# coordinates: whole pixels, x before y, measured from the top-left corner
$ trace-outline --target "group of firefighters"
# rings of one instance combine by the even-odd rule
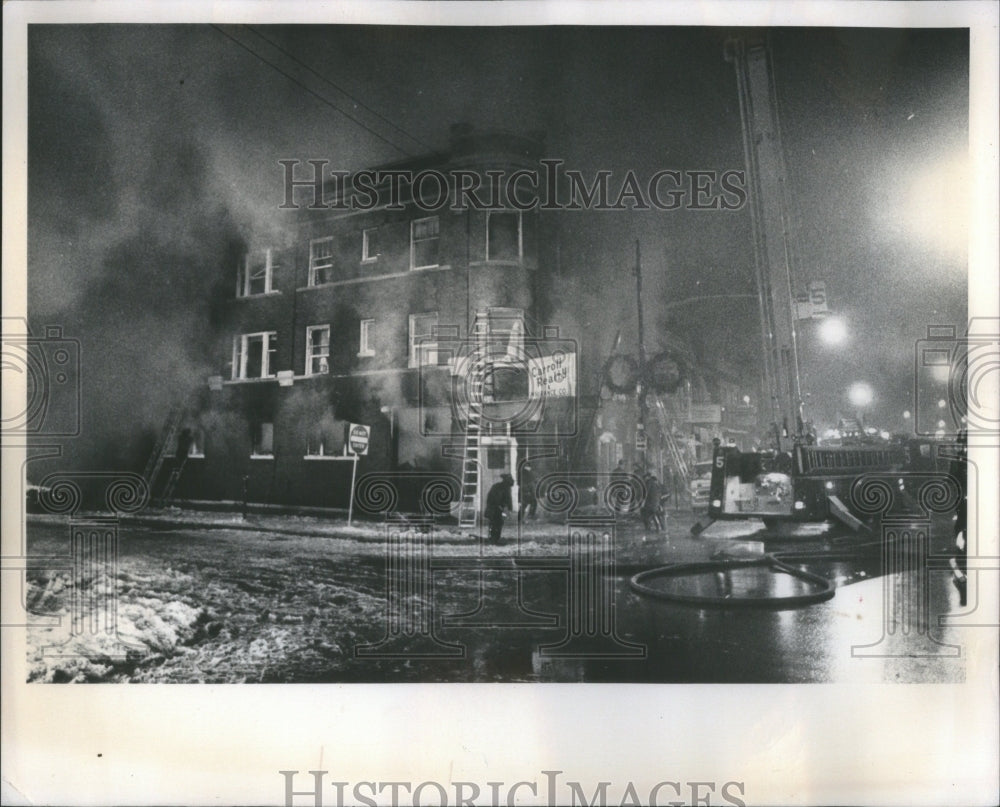
[[[505,472],[497,483],[492,485],[487,494],[484,513],[489,529],[489,538],[492,543],[500,543],[505,519],[513,509],[512,490],[515,480],[511,474]],[[665,512],[662,502],[666,495],[656,475],[637,466],[633,470],[633,476],[642,480],[640,514],[646,529],[658,533],[663,532],[665,524]],[[518,522],[522,521],[526,516],[533,518],[537,510],[537,494],[535,478],[530,464],[524,464],[521,468],[518,481],[519,495]],[[624,460],[620,460],[612,475],[612,485],[619,481],[623,482],[630,476],[625,468]],[[619,515],[630,509],[624,506]]]
[[[632,476],[642,480],[641,496],[642,500],[639,511],[646,529],[659,533],[663,531],[665,523],[665,510],[662,502],[670,495],[664,489],[656,475],[649,471],[644,471],[640,465],[636,464],[633,468]],[[613,481],[624,481],[628,476],[624,460],[619,460],[617,465],[612,474]]]

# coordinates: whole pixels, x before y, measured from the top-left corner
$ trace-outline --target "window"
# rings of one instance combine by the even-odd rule
[[[307,441],[306,457],[310,458],[330,456],[334,455],[330,447],[326,445],[321,435],[311,435]]]
[[[330,332],[330,325],[307,326],[306,333],[306,350],[305,375],[312,375],[325,374],[329,372]]]
[[[362,258],[362,262],[371,262],[376,261],[380,253],[378,234],[378,227],[368,228],[363,230]]]
[[[439,229],[439,220],[436,216],[411,221],[411,269],[430,268],[438,265]]]
[[[328,415],[324,415],[317,421],[310,421],[306,435],[306,452],[305,459],[317,459],[323,457],[344,457],[344,423],[333,419]]]
[[[375,319],[361,319],[360,324],[359,351],[358,357],[370,357],[375,356],[375,352],[371,345],[372,331]]]
[[[489,211],[487,219],[487,260],[512,261],[517,261],[521,259],[521,229],[520,224],[521,218],[519,212],[495,211]]]
[[[205,458],[204,449],[205,445],[203,432],[199,429],[191,429],[191,442],[187,454],[188,458]]]
[[[270,378],[274,377],[274,356],[276,348],[277,332],[264,332],[234,336],[233,343],[232,379]]]
[[[275,289],[275,276],[279,265],[274,251],[270,249],[252,251],[246,255],[238,271],[237,292],[237,297],[245,297],[270,293]]]
[[[409,319],[409,367],[412,368],[430,365],[436,365],[438,361],[437,344],[436,340],[437,334],[438,315],[434,313],[426,314],[411,315]]]
[[[495,360],[501,360],[518,361],[524,357],[524,313],[522,309],[502,308],[491,308],[488,314],[488,335],[489,355]]]
[[[310,255],[308,285],[313,286],[324,284],[332,281],[334,264],[333,257],[333,237],[326,237],[310,241]]]
[[[273,457],[273,449],[274,427],[273,422],[259,422],[254,424],[253,429],[253,434],[252,451],[251,456],[256,458]]]
[[[318,422],[310,423],[307,435],[306,451],[305,458],[310,459],[344,456],[343,423],[338,422],[327,415]]]

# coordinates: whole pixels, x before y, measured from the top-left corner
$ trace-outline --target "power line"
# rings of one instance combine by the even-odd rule
[[[404,135],[428,151],[434,151],[433,147],[412,135],[333,81],[309,65],[299,59],[292,53],[270,38],[261,33],[258,29],[252,26],[246,25],[245,27],[261,39],[302,67],[350,99],[398,132]]]
[[[361,127],[396,150],[407,156],[413,156],[410,152],[385,137],[331,102],[326,98],[294,77],[235,37],[228,33],[216,24],[211,24],[211,27],[258,59],[272,68],[323,103]]]

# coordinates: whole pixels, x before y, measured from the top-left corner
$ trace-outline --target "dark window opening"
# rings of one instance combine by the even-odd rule
[[[274,426],[273,422],[259,422],[254,425],[253,432],[253,440],[252,455],[260,457],[263,456],[273,456],[273,448]]]
[[[520,218],[517,212],[490,212],[488,220],[487,260],[497,260],[516,261],[520,259]]]

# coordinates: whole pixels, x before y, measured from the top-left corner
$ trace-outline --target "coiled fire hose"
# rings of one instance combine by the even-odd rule
[[[792,608],[815,604],[831,599],[835,595],[836,587],[834,583],[821,575],[793,566],[791,562],[806,562],[814,560],[854,559],[864,550],[881,551],[883,544],[879,540],[855,545],[848,549],[809,551],[787,550],[750,558],[728,557],[697,562],[670,564],[639,572],[630,578],[630,588],[639,595],[670,602],[705,607],[746,608]],[[784,573],[817,586],[815,591],[800,594],[765,597],[693,594],[648,585],[655,580],[713,573],[722,573],[751,567],[767,567],[775,573]]]

